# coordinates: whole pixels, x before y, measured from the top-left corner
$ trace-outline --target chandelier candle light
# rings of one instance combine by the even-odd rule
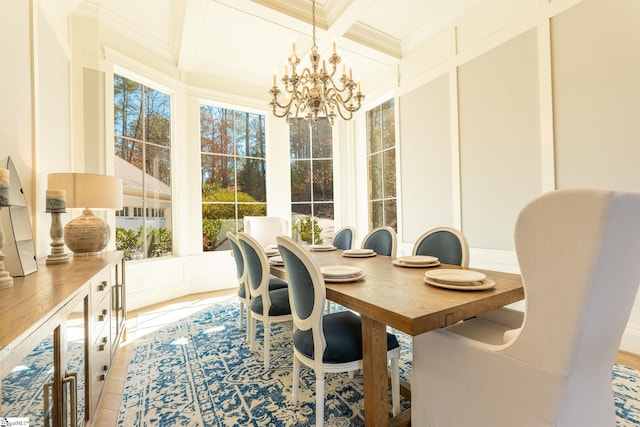
[[[13,287],[13,279],[10,275],[4,268],[4,261],[6,257],[2,251],[5,241],[4,232],[0,221],[0,289],[5,288]],[[0,169],[0,209],[10,206],[9,199],[9,183],[10,175],[8,169]]]
[[[60,216],[62,213],[66,213],[65,190],[51,189],[46,189],[46,212],[51,213],[52,217],[52,221],[50,230],[51,244],[51,254],[47,256],[46,263],[48,265],[65,263],[70,261],[70,257],[69,254],[64,252],[63,231]]]
[[[312,12],[313,44],[309,57],[311,64],[311,69],[305,68],[298,74],[297,67],[300,63],[300,59],[296,54],[294,42],[291,55],[288,59],[288,63],[291,67],[291,75],[289,75],[289,66],[285,66],[285,74],[282,79],[283,89],[288,99],[285,103],[281,103],[278,98],[282,92],[278,87],[276,74],[274,74],[273,87],[268,91],[272,98],[269,104],[276,117],[289,119],[299,117],[305,117],[310,125],[325,116],[331,126],[338,114],[343,120],[349,120],[353,117],[353,113],[360,109],[364,96],[361,91],[359,83],[353,81],[351,67],[348,76],[343,63],[342,72],[338,82],[334,82],[334,77],[339,78],[336,74],[341,58],[337,53],[335,43],[333,43],[333,53],[328,60],[332,72],[328,73],[325,60],[321,60],[316,41],[316,29],[315,0],[312,0]]]

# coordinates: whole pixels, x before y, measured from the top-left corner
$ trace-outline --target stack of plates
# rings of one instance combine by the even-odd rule
[[[270,264],[279,266],[283,266],[284,264],[282,257],[283,256],[278,255],[277,256],[273,256],[269,258],[269,262]]]
[[[377,254],[374,250],[370,249],[349,249],[343,251],[342,256],[349,257],[369,257],[376,256]]]
[[[337,249],[336,247],[332,245],[327,245],[317,244],[315,245],[310,245],[309,248],[310,251],[332,251]]]
[[[481,290],[491,288],[495,286],[495,282],[486,278],[486,274],[477,271],[457,269],[441,269],[424,272],[424,281],[431,285],[443,288],[461,290]]]
[[[431,256],[416,255],[414,256],[408,256],[398,257],[397,259],[393,260],[393,264],[398,266],[405,267],[416,267],[420,268],[429,267],[434,267],[440,265],[439,258]]]
[[[270,245],[264,248],[264,249],[267,256],[270,257],[274,256],[279,255],[278,245]]]
[[[358,280],[364,277],[364,274],[361,268],[356,266],[340,265],[335,265],[331,266],[327,266],[319,267],[325,280],[329,282],[349,282]]]

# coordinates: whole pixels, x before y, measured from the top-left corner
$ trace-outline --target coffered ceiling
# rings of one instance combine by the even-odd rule
[[[234,92],[249,96],[262,96],[272,83],[274,71],[282,75],[286,59],[291,54],[291,44],[295,42],[298,55],[306,57],[312,44],[311,0],[83,0],[82,4],[91,3],[97,11],[105,44],[133,58],[140,58],[149,62],[151,57],[175,65],[181,78],[190,84]],[[395,74],[399,62],[405,55],[461,18],[483,0],[316,0],[317,42],[320,53],[327,57],[334,41],[347,66],[353,66],[354,76],[362,80],[363,89],[387,80]]]

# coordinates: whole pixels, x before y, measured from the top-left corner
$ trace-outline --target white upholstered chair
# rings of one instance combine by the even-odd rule
[[[364,238],[361,245],[362,249],[373,249],[377,254],[394,257],[396,256],[397,246],[397,235],[394,229],[388,226],[383,226],[371,230]]]
[[[460,230],[450,227],[438,227],[429,230],[420,236],[416,241],[412,251],[412,255],[425,255],[438,257],[441,262],[446,264],[459,265],[464,267],[468,267],[469,261],[469,246],[466,238]]]
[[[289,226],[289,222],[287,218],[270,216],[245,216],[243,220],[244,229],[243,231],[251,236],[260,243],[263,248],[276,244],[276,237],[281,235],[290,236],[291,232]]]
[[[316,427],[322,427],[324,422],[324,373],[349,373],[362,368],[362,329],[360,316],[350,311],[346,310],[328,314],[323,314],[326,297],[325,283],[320,269],[311,257],[308,251],[288,237],[278,237],[278,244],[285,266],[289,283],[290,298],[295,329],[293,344],[294,353],[292,387],[292,402],[296,405],[298,396],[300,363],[314,369],[316,381]],[[392,385],[392,413],[397,416],[400,411],[400,396],[398,360],[400,356],[400,347],[395,335],[387,333],[387,347],[391,370],[390,376]]]
[[[501,309],[418,337],[414,342],[414,370],[412,374],[412,396],[423,396],[423,400],[412,403],[412,426],[546,426],[587,427],[616,426],[612,387],[612,368],[640,281],[640,194],[596,189],[574,189],[549,192],[532,201],[520,213],[515,228],[515,245],[525,289],[526,313],[523,320],[519,311]]]
[[[248,329],[250,346],[252,350],[255,344],[256,326],[256,320],[262,321],[264,330],[263,338],[264,356],[264,368],[269,370],[270,362],[270,339],[271,331],[270,324],[278,322],[287,322],[292,320],[288,291],[287,287],[271,289],[269,285],[271,279],[269,262],[266,253],[257,240],[245,233],[238,233],[238,239],[243,252],[246,271],[246,281],[251,297],[249,308],[250,316]]]

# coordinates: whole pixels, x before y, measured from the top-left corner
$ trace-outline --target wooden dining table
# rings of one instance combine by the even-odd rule
[[[435,269],[458,269],[462,267],[443,264],[433,267],[405,267],[394,264],[394,258],[379,255],[371,257],[345,257],[342,250],[312,251],[313,258],[319,266],[342,265],[359,266],[365,275],[362,279],[352,282],[333,283],[326,280],[326,295],[327,299],[359,313],[362,319],[363,349],[364,412],[366,426],[403,425],[389,418],[386,332],[388,326],[415,337],[518,301],[524,299],[524,291],[520,275],[503,272],[473,269],[485,273],[488,278],[496,283],[491,289],[467,291],[445,289],[427,284],[423,279],[425,271]],[[286,272],[283,266],[271,265],[271,274],[286,280]],[[411,416],[404,413],[405,419]]]

